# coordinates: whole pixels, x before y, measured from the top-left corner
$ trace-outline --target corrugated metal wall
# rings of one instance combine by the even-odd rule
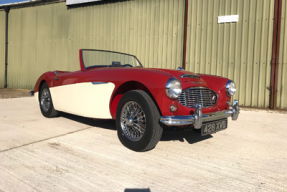
[[[4,11],[0,11],[0,43],[0,88],[3,88],[4,86],[5,69],[5,13]]]
[[[240,105],[256,107],[269,107],[269,90],[266,88],[270,86],[271,63],[273,28],[274,6],[274,0],[189,0],[189,7],[188,31],[187,48],[187,54],[186,69],[199,73],[204,73],[226,77],[235,81],[237,85],[237,92],[234,98],[239,100]],[[218,16],[229,15],[236,15],[239,14],[239,23],[233,23],[218,24],[217,21]]]
[[[13,88],[21,88],[32,89],[38,77],[44,72],[51,70],[79,70],[79,65],[78,50],[81,48],[92,49],[103,49],[135,54],[143,64],[146,67],[170,68],[174,69],[182,65],[183,34],[184,12],[184,0],[135,0],[116,3],[68,9],[64,3],[60,3],[41,6],[17,9],[12,9],[9,14],[9,60],[8,87]]]
[[[280,42],[280,48],[279,63],[278,74],[277,101],[277,107],[283,109],[287,109],[287,53],[287,4],[287,0],[282,0],[282,11],[281,26],[281,30],[280,35],[281,33]]]

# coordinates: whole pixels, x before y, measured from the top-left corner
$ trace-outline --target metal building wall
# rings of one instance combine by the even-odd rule
[[[0,11],[0,43],[0,88],[2,88],[4,87],[5,67],[5,11]]]
[[[287,4],[287,0],[282,0],[282,14],[281,23],[280,42],[280,52],[279,59],[278,74],[277,101],[277,107],[281,109],[287,109],[287,53]]]
[[[9,60],[8,87],[13,88],[21,88],[32,89],[38,77],[43,73],[50,70],[80,70],[79,65],[78,50],[81,48],[110,50],[134,54],[138,57],[145,67],[150,67],[169,68],[174,69],[182,65],[183,30],[184,16],[184,0],[135,0],[130,1],[68,9],[64,3],[59,3],[33,7],[17,9],[12,9],[9,14]]]
[[[238,90],[233,99],[238,99],[240,104],[244,106],[261,107],[269,107],[269,91],[267,88],[270,84],[272,45],[274,7],[274,0],[189,0],[189,7],[188,31],[187,48],[187,52],[186,69],[192,71],[199,73],[203,73],[221,76],[229,78],[236,82]],[[217,21],[218,16],[229,15],[236,15],[239,14],[239,22],[233,23],[218,24]]]

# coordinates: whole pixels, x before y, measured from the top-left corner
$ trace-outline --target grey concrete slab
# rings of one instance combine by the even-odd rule
[[[34,99],[30,98],[20,98],[16,99],[0,99],[0,191],[134,191],[140,189],[139,191],[287,191],[287,115],[262,111],[241,111],[238,121],[230,121],[227,130],[208,136],[202,137],[197,133],[190,131],[179,133],[165,133],[156,148],[148,152],[140,153],[133,152],[122,146],[117,137],[114,121],[96,121],[91,119],[65,114],[57,118],[49,119],[42,116]]]

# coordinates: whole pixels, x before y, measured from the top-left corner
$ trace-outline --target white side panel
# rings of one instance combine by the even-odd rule
[[[110,113],[109,106],[110,99],[115,86],[113,83],[93,84],[90,82],[86,83],[81,83],[50,88],[53,103],[56,110],[65,112],[86,117],[95,118],[108,119],[112,118]]]

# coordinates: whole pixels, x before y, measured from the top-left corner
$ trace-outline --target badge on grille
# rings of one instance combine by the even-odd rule
[[[216,100],[216,96],[214,95],[211,100],[214,101]]]

